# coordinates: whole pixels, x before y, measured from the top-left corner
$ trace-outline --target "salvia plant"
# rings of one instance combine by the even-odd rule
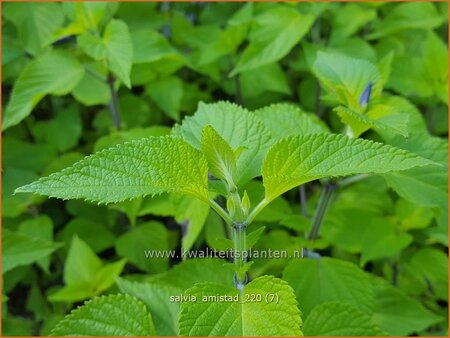
[[[67,2],[61,3],[11,3],[3,6],[3,82],[8,98],[2,117],[2,201],[3,335],[102,336],[315,336],[444,335],[448,312],[448,221],[448,143],[441,137],[448,133],[444,116],[448,106],[448,50],[444,40],[447,4],[421,3],[256,3],[252,4]],[[227,254],[225,258],[194,256],[210,248]],[[260,257],[256,254],[269,251],[289,253],[289,257]]]

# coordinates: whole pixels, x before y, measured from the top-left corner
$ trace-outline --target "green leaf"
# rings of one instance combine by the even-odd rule
[[[82,133],[82,124],[79,107],[76,105],[71,105],[66,108],[61,110],[54,119],[47,121],[40,121],[35,123],[32,127],[32,132],[36,140],[44,142],[50,145],[54,145],[56,149],[62,152],[69,150],[77,145]]]
[[[375,305],[373,317],[373,322],[392,336],[407,336],[426,329],[435,324],[440,322],[444,319],[436,315],[425,307],[416,299],[408,297],[399,289],[394,287],[385,281],[380,279],[373,280],[375,294]],[[426,260],[428,265],[433,260]]]
[[[121,272],[125,264],[125,260],[120,260],[116,262],[107,264],[103,264],[101,260],[97,257],[90,247],[76,236],[74,235],[66,260],[64,268],[64,281],[66,286],[49,296],[50,301],[65,301],[70,302],[82,300],[97,295],[106,290],[114,284],[115,279]]]
[[[168,257],[160,257],[149,258],[145,256],[145,251],[150,250],[159,251],[163,252],[169,250],[168,239],[168,234],[166,229],[160,222],[151,221],[139,225],[135,228],[119,237],[116,242],[115,247],[118,255],[125,258],[142,270],[153,273],[157,273],[165,271],[168,265]]]
[[[415,134],[411,135],[407,140],[399,138],[391,140],[390,143],[399,148],[416,153],[421,156],[441,164],[441,167],[433,166],[417,167],[400,172],[388,173],[384,175],[387,183],[402,197],[414,203],[425,206],[447,208],[448,204],[448,143],[439,138],[430,136],[426,133]]]
[[[253,113],[261,120],[262,120],[267,129],[271,132],[272,138],[277,140],[291,136],[328,132],[327,126],[315,115],[306,113],[299,108],[288,104],[274,104],[257,110]]]
[[[106,249],[112,247],[116,237],[107,227],[104,220],[100,220],[83,218],[83,214],[71,219],[58,234],[58,239],[64,241],[68,248],[74,235],[78,236],[82,240],[95,252],[101,252]],[[98,214],[99,211],[95,210]]]
[[[32,3],[28,4],[22,3],[8,3],[3,9],[2,16],[7,20],[12,22],[17,29],[18,35],[24,46],[25,50],[33,55],[38,55],[47,44],[51,42],[52,35],[64,24],[64,15],[60,3]]]
[[[207,160],[209,170],[216,178],[226,180],[230,186],[234,182],[233,177],[236,170],[236,156],[234,150],[229,145],[215,130],[212,126],[208,125],[204,127],[202,132],[201,145],[201,149]]]
[[[110,296],[97,297],[84,303],[84,305],[74,310],[60,322],[57,325],[51,332],[50,336],[152,336],[156,335],[151,316],[147,311],[145,305],[141,302],[130,296],[124,295],[108,295]]]
[[[160,283],[140,283],[118,278],[117,281],[119,288],[122,292],[137,298],[146,305],[154,320],[156,331],[159,336],[174,336],[178,335],[178,317],[180,309],[179,303],[171,301],[171,298],[182,293],[183,290]]]
[[[3,219],[16,217],[27,210],[28,206],[32,204],[38,197],[31,194],[27,194],[13,195],[15,189],[22,185],[32,182],[34,180],[38,179],[38,176],[31,171],[13,168],[9,168],[5,166],[3,170],[2,177],[3,181],[2,186],[2,215]],[[3,157],[6,149],[3,148]],[[2,146],[5,147],[4,138]],[[4,156],[3,159],[3,166],[4,162]]]
[[[74,56],[66,52],[60,51],[53,51],[36,58],[27,64],[14,84],[13,91],[3,116],[2,131],[10,127],[19,123],[30,114],[33,109],[44,96],[49,94],[54,95],[64,95],[70,92],[77,84],[83,76],[84,70]]]
[[[371,321],[371,317],[367,314],[361,311],[349,304],[332,302],[327,302],[314,307],[313,309],[306,319],[303,329],[305,336],[345,336],[349,337],[364,336],[375,336],[384,335],[382,331],[375,325]]]
[[[441,25],[443,21],[436,8],[433,3],[419,2],[408,3],[396,4],[393,9],[389,11],[385,19],[378,21],[374,29],[374,32],[367,37],[373,39],[378,39],[387,35],[399,32],[399,31],[409,29],[430,29],[435,28]]]
[[[158,275],[152,276],[147,280],[151,283],[156,283],[183,290],[183,291],[193,286],[194,284],[204,282],[209,282],[231,286],[233,285],[233,274],[231,270],[223,268],[226,261],[218,259],[206,258],[197,258],[193,257],[178,264],[173,268],[166,272]]]
[[[183,227],[182,250],[190,250],[195,243],[196,240],[200,234],[204,226],[210,210],[209,205],[198,199],[189,196],[173,195],[171,197],[175,209],[174,216],[176,221]]]
[[[125,22],[118,20],[111,20],[109,24],[106,27],[102,37],[89,33],[85,33],[79,36],[77,41],[79,46],[84,52],[95,60],[106,60],[111,71],[129,88],[131,87],[130,76],[133,54],[133,47],[128,27]]]
[[[319,51],[312,69],[314,73],[329,93],[332,93],[337,101],[355,112],[361,113],[364,110],[359,101],[361,95],[369,84],[373,83],[372,91],[370,100],[372,101],[380,96],[382,88],[381,84],[382,80],[381,76],[376,66],[372,63],[366,60],[358,59],[347,56],[337,53],[327,53]]]
[[[284,271],[283,277],[289,284],[294,289],[297,299],[301,305],[302,311],[307,318],[314,307],[325,302],[337,302],[350,304],[366,314],[371,314],[374,304],[374,297],[372,288],[369,279],[363,271],[359,269],[353,264],[336,259],[324,257],[319,259],[309,259],[295,260],[291,261]]]
[[[195,296],[198,302],[182,302],[181,307],[181,312],[179,320],[180,335],[192,336],[302,336],[300,312],[292,290],[287,283],[272,276],[263,276],[252,281],[246,285],[241,296],[237,289],[213,283],[201,283],[186,291],[186,295]],[[222,296],[235,297],[236,300],[225,302],[204,299],[206,296]],[[251,301],[253,295],[261,295],[261,301]],[[279,302],[270,301],[275,293],[279,298]]]
[[[279,93],[289,95],[291,94],[291,89],[289,85],[287,77],[282,68],[278,63],[270,63],[263,66],[241,73],[239,80],[243,97],[259,98],[262,95],[267,92]]]
[[[72,95],[85,106],[90,106],[102,104],[107,104],[111,100],[111,96],[109,88],[106,82],[107,77],[105,67],[98,62],[90,62],[88,63],[83,63],[86,70],[82,79],[72,91]]]
[[[159,108],[163,110],[168,116],[177,121],[179,121],[180,115],[180,111],[181,101],[183,97],[183,84],[181,80],[177,77],[170,76],[164,79],[159,79],[147,85],[146,91]]]
[[[345,41],[345,39],[356,33],[365,25],[376,18],[377,14],[376,10],[364,4],[354,3],[349,3],[338,9],[333,17],[333,28],[330,39],[332,44]]]
[[[379,217],[372,217],[369,221],[369,226],[367,227],[361,240],[362,253],[361,254],[361,265],[363,266],[368,262],[376,259],[383,258],[393,257],[397,255],[412,242],[413,238],[411,235],[397,231],[395,225],[390,220]]]
[[[42,215],[25,221],[19,224],[18,230],[18,234],[21,234],[37,240],[52,242],[53,240],[53,223],[51,219],[46,215]],[[50,259],[49,255],[40,259],[37,263],[48,275],[49,273]]]
[[[180,139],[169,136],[163,137],[152,137],[122,144],[96,153],[59,172],[17,189],[16,192],[32,192],[53,197],[68,199],[80,198],[101,203],[117,202],[145,195],[166,192],[181,192],[208,201],[207,188],[207,164],[204,156]]]
[[[133,63],[147,63],[157,61],[164,58],[168,58],[178,60],[183,60],[182,56],[175,48],[170,45],[165,36],[153,30],[145,29],[135,31],[131,31],[131,36],[134,48],[133,55]]]
[[[7,229],[2,229],[2,274],[18,266],[28,265],[38,261],[45,257],[47,257],[61,246],[61,244],[38,239],[18,233],[13,232]]]
[[[197,148],[201,148],[201,137],[203,128],[210,124],[215,130],[229,145],[234,150],[239,148],[243,149],[237,161],[235,183],[239,186],[244,184],[252,178],[260,175],[260,167],[265,154],[271,142],[270,133],[267,129],[254,115],[243,108],[228,102],[221,102],[213,104],[206,104],[201,102],[194,116],[185,118],[181,126],[177,125],[173,130],[173,134],[181,136],[188,142]]]
[[[415,252],[408,263],[409,270],[413,272],[415,276],[422,280],[427,288],[431,287],[436,298],[444,300],[448,300],[448,257],[443,251],[430,247],[423,247]],[[433,261],[433,265],[429,263]]]
[[[444,103],[448,105],[448,55],[448,47],[434,32],[429,31],[423,47],[423,52],[425,72],[427,78],[434,88],[435,93]]]
[[[351,133],[352,137],[358,137],[363,133],[369,129],[373,129],[380,133],[387,132],[393,135],[399,134],[407,138],[408,134],[408,117],[398,111],[394,107],[384,104],[377,104],[370,106],[367,114],[360,114],[352,110],[345,107],[339,106],[334,109],[341,119],[343,123],[347,124],[351,129]]]
[[[313,22],[314,16],[310,14],[301,14],[293,8],[278,6],[266,11],[256,17],[253,28],[249,36],[250,42],[249,46],[244,50],[237,63],[230,75],[233,76],[244,71],[250,70],[277,61],[287,55],[290,51],[302,38],[307,33]]]
[[[2,166],[9,168],[21,169],[33,172],[42,172],[57,156],[57,150],[51,145],[34,144],[10,137],[2,137]]]
[[[434,164],[434,162],[420,157],[412,153],[379,143],[361,139],[352,139],[338,134],[311,134],[283,139],[270,148],[267,154],[262,167],[262,173],[264,185],[266,192],[265,200],[270,201],[285,192],[297,186],[313,180],[325,177],[344,176],[367,173],[383,173],[408,169],[413,167]]]

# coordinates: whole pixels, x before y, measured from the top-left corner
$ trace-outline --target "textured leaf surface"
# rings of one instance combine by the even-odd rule
[[[254,113],[264,124],[270,131],[273,139],[279,139],[291,136],[326,132],[329,130],[324,123],[314,115],[305,113],[299,108],[292,105],[284,104],[274,104],[255,111]]]
[[[49,241],[37,239],[23,234],[13,232],[7,229],[2,229],[2,272],[3,274],[12,269],[18,266],[31,264],[49,255],[60,247],[60,244]]]
[[[108,295],[110,296],[98,297],[88,301],[82,306],[73,311],[60,322],[56,326],[51,333],[52,336],[155,336],[155,331],[151,316],[147,311],[145,305],[141,302],[130,296],[124,295]]]
[[[303,329],[305,336],[345,336],[349,337],[364,336],[375,336],[382,335],[382,331],[375,325],[371,321],[371,317],[367,314],[359,310],[351,305],[342,303],[329,302],[318,305],[314,308],[306,319]]]
[[[221,102],[213,104],[208,104],[200,103],[197,111],[194,116],[185,118],[181,126],[176,126],[173,131],[175,135],[180,135],[196,148],[200,148],[202,131],[206,125],[211,125],[215,130],[230,146],[234,151],[239,148],[243,149],[237,161],[236,177],[235,178],[237,185],[242,185],[252,178],[260,175],[261,164],[265,154],[271,142],[270,133],[264,125],[251,113],[245,109],[228,102]]]
[[[278,142],[269,150],[263,164],[262,171],[263,180],[266,191],[266,199],[270,201],[279,195],[301,184],[324,177],[343,176],[366,173],[383,173],[408,169],[417,166],[431,164],[435,162],[420,157],[412,153],[379,143],[361,139],[352,139],[338,134],[313,134],[287,138]]]
[[[117,202],[145,195],[166,192],[179,192],[195,196],[202,199],[207,199],[207,164],[204,156],[180,139],[168,136],[156,138],[148,138],[121,144],[94,154],[61,171],[22,187],[15,191],[20,192],[32,192],[53,197],[68,199],[82,198],[88,200],[103,203]]]
[[[240,293],[234,288],[211,283],[200,283],[189,290],[185,293],[197,297],[198,302],[186,302],[181,304],[181,312],[179,322],[180,334],[190,336],[228,336],[296,336],[301,335],[301,319],[293,291],[286,282],[271,276],[264,276],[256,279],[245,286],[241,300],[236,302],[202,301],[203,297],[221,295],[234,296]],[[246,301],[247,295],[260,294],[263,300],[259,302]],[[277,293],[280,302],[265,302],[266,296]]]
[[[52,51],[39,57],[27,64],[18,78],[14,85],[10,100],[4,112],[2,124],[2,131],[10,127],[17,124],[29,115],[33,109],[45,95],[49,94],[54,95],[64,95],[70,92],[82,78],[84,72],[82,66],[73,55],[60,51]]]
[[[231,75],[235,75],[241,72],[253,69],[277,61],[287,55],[292,48],[298,43],[308,30],[313,22],[314,16],[310,14],[302,15],[293,9],[285,7],[276,7],[265,12],[256,17],[254,27],[250,34],[250,45],[245,49],[232,72]]]
[[[298,301],[301,305],[302,312],[307,317],[314,307],[325,302],[334,302],[347,303],[352,305],[361,311],[371,314],[374,304],[374,296],[370,281],[363,271],[359,269],[353,264],[335,259],[323,257],[319,259],[309,259],[295,260],[289,263],[283,274],[283,279],[287,281],[294,290]]]
[[[95,60],[106,60],[110,69],[127,87],[131,87],[130,76],[133,54],[133,47],[129,31],[127,26],[122,20],[112,20],[107,26],[102,38],[88,33],[79,36],[78,43],[81,49]]]
[[[182,290],[177,288],[165,285],[161,283],[140,283],[118,278],[117,283],[121,291],[138,299],[146,305],[154,321],[156,331],[158,335],[169,335],[174,336],[178,335],[178,317],[180,309],[179,303],[170,301],[170,297],[182,294]]]

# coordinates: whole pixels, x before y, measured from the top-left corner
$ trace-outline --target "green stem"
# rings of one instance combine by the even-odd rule
[[[346,178],[345,178],[338,182],[339,187],[345,187],[354,183],[356,183],[370,176],[367,174],[358,174],[360,175],[356,175]]]
[[[234,252],[233,256],[235,267],[234,280],[236,288],[241,289],[244,287],[247,281],[247,276],[245,268],[245,265],[247,261],[247,250],[246,241],[247,233],[246,235],[247,222],[233,222],[233,234]]]
[[[311,230],[308,237],[309,240],[315,240],[318,236],[320,228],[328,207],[331,199],[332,193],[335,187],[335,183],[327,182],[321,193],[321,194],[317,208],[313,217],[312,222]]]
[[[266,200],[264,197],[263,201],[262,199],[258,205],[256,205],[256,206],[248,216],[246,222],[248,223],[246,224],[251,224],[255,217],[272,201]]]
[[[299,187],[299,194],[300,202],[301,212],[304,217],[309,218],[309,214],[307,208],[307,203],[305,186],[304,184],[300,186]]]
[[[110,100],[109,106],[112,116],[113,123],[117,131],[121,129],[121,121],[119,103],[118,96],[114,86],[115,79],[111,73],[108,75],[108,81],[107,81],[110,92],[111,102]]]
[[[210,199],[209,203],[211,207],[215,210],[222,219],[229,225],[233,224],[233,221],[228,214],[215,200],[211,199]]]

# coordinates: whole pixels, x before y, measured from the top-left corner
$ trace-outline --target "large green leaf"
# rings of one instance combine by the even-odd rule
[[[64,95],[70,92],[82,78],[84,71],[82,67],[75,57],[67,52],[57,51],[53,51],[38,57],[26,65],[14,85],[12,94],[3,116],[2,131],[10,127],[17,124],[30,114],[33,109],[45,95]]]
[[[194,116],[185,118],[181,126],[176,126],[173,131],[174,134],[182,136],[188,142],[197,148],[200,148],[202,131],[206,125],[211,125],[215,130],[229,145],[234,150],[241,148],[242,151],[237,161],[235,181],[237,185],[242,185],[252,178],[260,175],[260,167],[265,154],[271,142],[270,133],[264,125],[254,115],[243,108],[228,102],[221,102],[213,104],[208,104],[200,103],[197,111]]]
[[[334,134],[311,134],[295,137],[289,137],[278,142],[269,150],[262,166],[262,175],[266,193],[265,200],[270,201],[290,189],[307,182],[324,177],[345,176],[366,173],[383,173],[403,170],[434,163],[433,161],[422,158],[415,154],[376,142],[360,139],[352,139],[345,136]]]
[[[301,305],[302,311],[307,317],[314,307],[325,302],[337,302],[350,304],[365,313],[370,314],[374,306],[374,296],[370,281],[363,271],[359,269],[353,264],[336,259],[323,257],[319,259],[312,259],[292,260],[284,271],[283,277],[289,284],[294,289],[297,299]]]
[[[2,272],[3,274],[12,269],[18,266],[27,265],[36,262],[49,255],[60,247],[62,245],[50,241],[42,240],[29,236],[13,232],[7,229],[2,229]]]
[[[106,60],[110,69],[127,87],[131,87],[130,76],[133,54],[133,47],[128,27],[122,20],[112,20],[107,26],[102,37],[88,33],[84,33],[78,37],[78,44],[83,51],[94,59],[97,60]]]
[[[61,171],[22,187],[15,191],[20,192],[32,192],[53,197],[68,199],[81,198],[92,201],[103,203],[117,202],[145,195],[166,192],[178,192],[188,194],[207,201],[207,165],[206,160],[202,154],[180,139],[169,136],[163,137],[152,137],[126,143],[98,152]]]
[[[313,309],[306,319],[304,325],[303,329],[305,336],[345,336],[349,337],[364,336],[374,336],[383,335],[381,330],[371,322],[371,317],[367,314],[361,311],[349,304],[333,302],[327,302],[314,307]]]
[[[181,313],[179,319],[180,335],[196,336],[302,336],[300,312],[297,307],[297,303],[293,292],[287,283],[272,276],[262,276],[247,284],[241,295],[237,289],[213,283],[201,283],[186,291],[186,295],[198,298],[196,302],[185,302],[181,304]],[[234,300],[224,301],[207,299],[212,296],[235,297]],[[256,301],[254,297],[261,297],[261,301]],[[275,297],[279,297],[278,303]]]
[[[147,311],[143,303],[128,295],[108,295],[110,296],[98,297],[84,303],[84,305],[74,310],[60,322],[57,325],[51,332],[51,336],[152,336],[156,335],[151,315]]]
[[[278,6],[266,11],[256,17],[253,28],[249,36],[250,42],[249,46],[244,50],[231,74],[235,75],[241,72],[249,70],[277,61],[287,55],[290,51],[301,39],[306,34],[313,22],[314,16],[310,14],[301,14],[293,8]]]

